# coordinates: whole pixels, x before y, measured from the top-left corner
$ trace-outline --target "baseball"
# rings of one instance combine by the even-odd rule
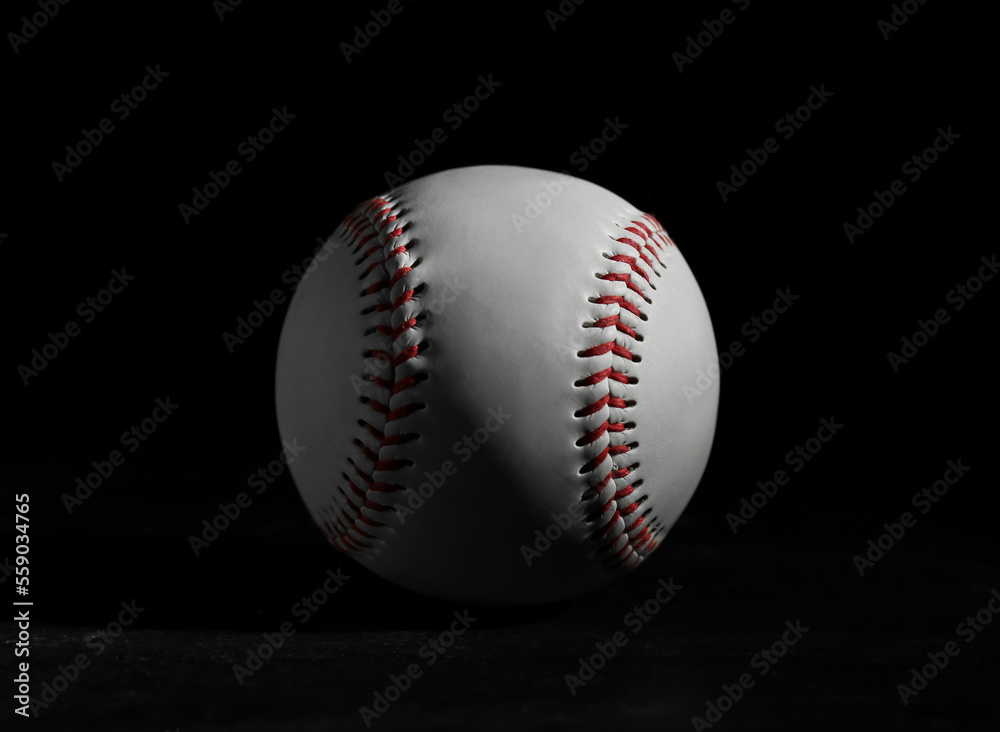
[[[717,358],[711,320],[700,289],[684,258],[657,220],[597,185],[566,175],[521,167],[477,166],[431,174],[360,204],[344,219],[295,293],[283,326],[277,358],[276,399],[280,435],[305,447],[289,468],[306,506],[333,546],[387,580],[426,595],[466,603],[525,605],[565,599],[596,588],[648,558],[683,511],[704,472],[712,444],[718,405],[718,380],[693,399],[683,391]]]

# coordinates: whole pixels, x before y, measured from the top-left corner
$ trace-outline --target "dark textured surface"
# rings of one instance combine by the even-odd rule
[[[4,260],[6,373],[0,475],[7,518],[13,492],[31,499],[32,694],[38,696],[79,653],[91,664],[37,718],[24,720],[3,709],[3,729],[108,730],[364,730],[360,709],[414,662],[424,671],[371,729],[695,729],[692,719],[747,672],[755,683],[712,730],[995,729],[999,630],[993,622],[968,643],[957,627],[1000,587],[996,548],[996,278],[976,282],[995,254],[992,85],[985,72],[991,26],[975,7],[929,1],[886,39],[879,27],[895,4],[664,3],[659,8],[590,0],[553,28],[545,12],[560,5],[475,7],[411,2],[348,63],[340,47],[386,5],[242,3],[220,21],[214,4],[68,3],[23,46],[2,48],[5,142],[0,163],[0,247]],[[466,608],[409,595],[362,571],[322,542],[286,473],[275,479],[218,538],[196,553],[190,540],[281,451],[274,410],[274,354],[292,283],[286,278],[357,202],[385,191],[390,174],[440,127],[448,134],[410,177],[466,165],[507,163],[568,172],[608,188],[659,219],[679,246],[706,296],[720,352],[741,351],[724,369],[717,437],[703,481],[675,530],[641,570],[587,597],[538,609],[468,609],[479,620],[431,667],[420,650]],[[283,106],[296,116],[199,214],[185,222],[179,209]],[[52,169],[156,63],[170,75],[60,182]],[[64,497],[152,411],[158,398],[180,405],[83,503],[67,506]],[[961,653],[905,707],[895,688],[950,641]],[[917,522],[862,577],[852,558],[909,510]],[[239,685],[232,669],[285,621],[297,630],[259,671]],[[618,632],[629,642],[573,696],[564,677]],[[306,623],[298,625],[293,606],[338,567],[351,579]],[[674,58],[726,7],[747,6],[680,74]],[[26,384],[19,368],[72,318],[82,331]],[[726,518],[780,469],[792,477],[734,534]],[[797,621],[810,629],[765,677],[752,657]],[[663,577],[684,587],[638,634],[625,615],[653,596]],[[722,197],[718,185],[773,135],[781,145],[737,190]],[[944,475],[950,460],[972,467],[938,502],[919,514],[912,498]],[[863,234],[848,236],[843,227],[903,177],[907,187]],[[814,86],[833,93],[787,140],[774,125],[805,102]],[[136,279],[88,320],[77,308],[123,269]],[[242,343],[223,338],[277,289],[284,299]],[[959,135],[915,181],[901,167],[935,142],[942,128]],[[456,127],[444,115],[471,94],[484,75],[502,84]],[[845,425],[809,462],[794,463],[794,450],[816,434],[823,418]],[[0,530],[0,585],[5,603],[13,597],[11,523]],[[0,10],[0,32],[17,32],[38,4],[17,0]],[[143,608],[134,623],[108,646],[99,639],[125,603]],[[902,362],[892,360],[934,314],[944,309],[947,320]],[[616,119],[628,126],[591,161],[579,151]],[[0,676],[14,678],[13,633],[4,606]],[[762,329],[778,290],[799,298]]]
[[[963,536],[918,537],[863,578],[852,568],[855,540],[810,545],[790,554],[785,546],[765,540],[702,542],[688,521],[641,570],[588,597],[535,609],[467,608],[399,592],[322,546],[250,542],[217,547],[226,572],[172,575],[165,554],[160,575],[147,545],[139,567],[109,544],[107,558],[87,557],[98,568],[110,561],[139,579],[134,583],[92,582],[82,575],[55,576],[72,602],[36,632],[33,651],[35,678],[51,681],[78,653],[86,653],[93,664],[31,724],[46,729],[316,730],[365,728],[360,710],[416,662],[422,674],[371,726],[378,729],[431,729],[590,728],[614,722],[636,729],[684,729],[745,672],[755,683],[717,725],[719,729],[840,729],[860,722],[864,728],[949,730],[988,729],[1000,710],[994,690],[1000,638],[992,626],[968,644],[955,634],[955,625],[986,605],[997,570],[977,554],[979,542]],[[924,691],[904,707],[896,688],[926,656],[955,640],[963,649]],[[340,567],[350,578],[308,622],[300,623],[291,606],[319,585],[327,569]],[[239,684],[233,669],[287,620],[297,629],[262,667]],[[565,678],[618,631],[628,640],[601,669],[572,695]],[[130,629],[99,653],[96,633],[117,615],[117,599],[133,600],[143,611]],[[756,654],[780,640],[789,621],[809,629],[764,675]],[[477,621],[440,655],[420,649],[447,629],[454,612],[467,611]],[[682,588],[641,626],[633,609],[651,600],[666,577]],[[295,563],[294,575],[281,569]]]

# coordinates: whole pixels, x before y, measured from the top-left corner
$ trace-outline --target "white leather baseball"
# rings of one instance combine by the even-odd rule
[[[297,289],[284,324],[277,361],[276,397],[280,434],[306,448],[291,464],[292,475],[308,509],[334,546],[379,575],[410,590],[463,603],[528,604],[564,599],[590,590],[638,564],[654,549],[685,508],[706,466],[715,430],[719,386],[690,401],[681,389],[717,358],[712,326],[702,294],[685,260],[657,221],[608,191],[581,179],[521,167],[479,166],[434,173],[362,204],[344,220],[331,241],[334,250]]]

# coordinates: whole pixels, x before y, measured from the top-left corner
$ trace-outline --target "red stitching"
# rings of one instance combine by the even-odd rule
[[[631,275],[626,273],[609,273],[600,276],[600,279],[613,282],[618,281],[625,282],[628,288],[638,294],[647,302],[651,302],[639,287],[631,282]]]
[[[373,473],[398,471],[412,463],[404,459],[382,459],[381,448],[404,444],[418,436],[414,434],[387,435],[370,421],[361,420],[362,432],[377,441],[380,450],[374,450],[359,439],[361,457],[372,466],[368,471],[353,463],[354,478],[344,475],[351,498],[342,490],[347,500],[333,512],[332,520],[324,524],[331,536],[331,542],[339,551],[348,552],[367,548],[378,536],[365,529],[385,527],[385,523],[361,512],[366,511],[385,513],[396,509],[372,499],[372,494],[404,490],[399,484],[374,480]],[[375,198],[361,204],[342,221],[341,228],[344,236],[353,243],[351,255],[362,253],[355,265],[362,267],[361,280],[381,268],[387,276],[364,288],[362,296],[379,294],[380,300],[368,312],[379,313],[394,312],[414,297],[415,288],[406,288],[391,301],[385,292],[390,291],[407,277],[418,263],[399,267],[389,276],[389,262],[408,252],[407,243],[395,245],[406,227],[397,223],[389,232],[385,230],[399,219],[399,214],[392,215],[393,204],[382,198]],[[414,374],[396,379],[396,368],[419,354],[419,346],[409,345],[394,353],[381,348],[372,348],[369,352],[372,357],[388,362],[394,370],[390,379],[373,374],[371,382],[395,396],[420,382]],[[376,399],[369,398],[364,400],[373,413],[383,417],[386,424],[403,418],[420,408],[420,404],[407,404],[394,409]],[[394,343],[405,333],[417,325],[417,318],[410,318],[393,327],[381,323],[369,331]],[[394,248],[378,257],[392,243]]]
[[[638,515],[646,497],[636,493],[641,479],[616,489],[591,520],[599,522],[593,533],[614,564],[631,567],[657,547],[655,522],[647,523],[648,509]],[[354,498],[337,507],[326,526],[334,546],[346,552],[368,548],[378,535],[365,529],[379,529],[387,524],[361,512],[383,513],[395,509],[372,499],[373,494],[404,490],[401,485],[375,480],[371,474],[354,463],[355,480],[345,475],[347,489]],[[399,217],[391,214],[393,205],[380,197],[359,205],[342,223],[343,235],[353,243],[352,255],[364,251],[356,264],[364,267],[362,279],[407,251],[407,245],[396,246],[376,260],[371,259],[404,232],[405,224],[385,233],[385,229]],[[651,302],[644,289],[631,278],[636,273],[653,289],[649,274],[656,263],[664,265],[659,254],[674,243],[652,215],[643,215],[623,229],[633,237],[623,236],[613,240],[632,249],[636,255],[617,253],[606,255],[609,260],[627,265],[630,272],[608,272],[597,276],[608,283],[620,282],[645,303]],[[617,311],[585,325],[591,328],[610,328],[637,342],[643,341],[640,332],[620,319],[621,313],[629,313],[642,321],[647,320],[641,308],[625,295],[600,295],[589,300],[594,304],[614,307]],[[361,456],[372,465],[371,473],[398,471],[410,463],[401,459],[380,459],[380,448],[402,444],[417,436],[406,434],[388,435],[367,420],[360,427],[379,444],[379,452],[361,443]],[[379,294],[381,300],[365,312],[394,312],[414,298],[415,288],[405,288],[391,300],[383,293],[394,288],[411,273],[414,265],[398,267],[394,273],[363,289],[363,296]],[[610,354],[636,364],[642,359],[629,347],[613,339],[580,351],[579,356],[586,359]],[[610,390],[575,412],[577,417],[588,417],[607,407],[626,410],[636,402],[611,395]],[[583,432],[576,445],[590,445],[610,433],[623,433],[633,427],[632,423],[608,419],[595,428]],[[625,480],[638,464],[613,467],[586,490],[584,501],[601,496],[611,481]],[[613,366],[593,373],[575,383],[581,387],[593,387],[610,380],[630,386],[638,381]],[[637,443],[607,444],[598,455],[584,464],[579,473],[592,474],[611,456],[627,456]],[[387,423],[404,418],[420,408],[419,403],[393,408],[375,399],[366,399],[367,406]],[[376,348],[370,349],[371,356],[388,360],[394,370],[419,354],[419,347],[410,345],[396,353]],[[371,377],[374,384],[394,395],[411,388],[420,381],[413,375],[397,379],[394,372],[392,378]],[[393,327],[380,324],[370,331],[394,343],[418,322],[413,317]]]
[[[630,360],[634,360],[634,355],[627,348],[616,343],[611,342],[597,345],[578,354],[583,357],[589,357],[602,355],[608,352],[612,352],[616,355],[624,357]],[[635,333],[630,328],[627,332],[633,337],[635,337]],[[622,325],[616,321],[615,326]],[[596,327],[607,327],[603,325]]]
[[[649,276],[645,271],[636,264],[636,258],[626,255],[615,255],[613,256],[609,256],[608,259],[629,264],[630,268],[649,282]]]
[[[642,319],[644,316],[638,307],[629,302],[624,296],[602,296],[591,300],[596,304],[615,304]]]
[[[634,480],[616,490],[589,519],[598,524],[591,536],[600,541],[613,565],[633,567],[656,547],[655,531],[645,519],[650,510],[640,511],[647,498],[637,490],[643,481]],[[641,277],[650,289],[655,289],[649,275],[654,269],[653,260],[663,266],[660,254],[672,242],[654,217],[645,213],[623,229],[634,237],[623,236],[613,240],[634,250],[637,256],[621,253],[604,254],[606,259],[627,265],[631,272],[609,272],[597,275],[599,279],[611,283],[623,283],[628,290],[638,295],[644,303],[652,303],[645,290],[632,280],[633,274]],[[626,295],[600,295],[589,299],[591,303],[615,308],[615,312],[583,325],[588,328],[613,329],[637,343],[642,343],[643,336],[620,318],[623,313],[628,313],[642,321],[648,320],[641,308]],[[582,358],[592,358],[609,354],[635,364],[642,360],[632,347],[620,343],[617,335],[612,339],[592,346],[577,353]],[[625,480],[639,465],[633,463],[619,467],[613,464],[605,475],[590,485],[583,495],[583,501],[602,496],[611,481]],[[596,427],[586,430],[576,442],[577,447],[589,445],[610,434],[623,433],[635,426],[627,421],[613,421],[610,417]],[[612,365],[578,380],[575,385],[579,387],[593,387],[610,380],[626,385],[636,384],[638,380]],[[609,390],[576,412],[575,417],[588,417],[608,407],[627,411],[636,401],[613,396]],[[592,476],[612,456],[628,456],[636,442],[613,445],[609,442],[597,456],[585,462],[579,473]]]
[[[638,252],[641,259],[650,267],[652,267],[652,261],[643,251],[643,247],[628,237],[621,237],[615,240],[633,247]],[[625,229],[633,233],[639,233],[638,230],[633,227],[629,227]],[[655,252],[650,245],[646,244],[645,247],[656,256]]]

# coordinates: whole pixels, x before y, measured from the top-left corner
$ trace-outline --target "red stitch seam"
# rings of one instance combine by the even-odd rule
[[[606,445],[598,455],[585,463],[579,472],[594,480],[582,500],[591,500],[603,494],[611,481],[627,482],[622,488],[615,484],[615,491],[590,518],[600,525],[592,532],[592,538],[603,543],[598,551],[611,565],[629,568],[637,565],[658,545],[656,521],[646,522],[651,509],[639,512],[647,497],[637,495],[643,480],[629,481],[628,476],[638,467],[638,463],[612,468],[599,480],[595,474],[610,456],[624,456],[625,461],[638,442]],[[623,229],[633,236],[621,236],[614,241],[632,248],[637,256],[625,254],[605,254],[605,258],[628,266],[630,273],[609,272],[597,275],[602,281],[622,283],[646,303],[652,302],[642,288],[631,279],[633,274],[638,274],[649,288],[654,289],[648,271],[653,269],[653,260],[664,267],[660,254],[673,243],[654,216],[643,214]],[[581,358],[592,358],[610,353],[615,357],[637,364],[641,359],[631,348],[618,342],[617,332],[640,344],[643,335],[619,319],[622,313],[627,312],[643,321],[647,319],[641,308],[624,295],[601,295],[590,298],[591,303],[615,308],[616,312],[584,325],[589,328],[615,328],[615,338],[578,352]],[[627,411],[636,401],[612,396],[609,384],[606,393],[576,412],[576,417],[588,417],[608,407]],[[595,372],[575,382],[577,387],[593,387],[611,380],[629,386],[638,380],[612,366]],[[609,433],[623,433],[635,426],[631,421],[613,422],[610,416],[601,425],[585,431],[576,443],[579,447],[591,444]]]
[[[324,523],[334,547],[345,553],[369,547],[377,538],[369,529],[379,529],[387,524],[361,512],[366,509],[373,512],[393,511],[394,507],[372,500],[373,494],[405,490],[399,484],[373,480],[374,472],[390,472],[404,469],[410,463],[403,459],[386,460],[379,457],[381,448],[402,444],[418,436],[414,434],[387,435],[371,422],[361,420],[362,433],[377,440],[380,450],[376,452],[359,440],[361,456],[372,466],[366,471],[352,460],[354,476],[344,475],[346,486],[339,489],[346,501],[334,509],[332,518]],[[392,288],[412,271],[412,267],[401,267],[389,277],[386,268],[391,260],[407,252],[407,244],[395,245],[388,253],[372,260],[402,234],[404,226],[397,225],[385,234],[385,244],[380,243],[379,238],[398,217],[391,214],[393,204],[382,198],[374,198],[359,205],[341,224],[342,235],[352,244],[350,255],[362,254],[355,264],[362,268],[361,280],[380,269],[386,276],[363,290],[362,296],[379,294],[380,302],[374,305],[371,312],[394,312],[414,297],[414,289],[408,287],[392,301],[389,294]],[[413,375],[400,379],[394,375],[398,366],[419,354],[418,346],[408,346],[395,353],[379,348],[370,348],[370,356],[391,364],[392,378],[370,377],[373,383],[395,395],[414,386],[419,380]],[[420,407],[412,404],[394,409],[376,399],[368,398],[366,404],[373,414],[383,416],[385,423],[401,419]],[[379,323],[371,332],[389,340],[387,344],[395,343],[404,332],[416,326],[417,320],[411,317],[394,327]]]

